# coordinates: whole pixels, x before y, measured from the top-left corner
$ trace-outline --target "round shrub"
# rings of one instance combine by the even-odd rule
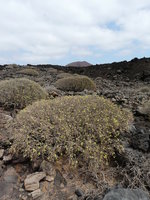
[[[33,81],[23,78],[19,78],[15,79],[5,80],[0,81],[0,104],[4,105],[7,107],[12,106],[15,108],[23,108],[27,105],[37,100],[44,99],[46,99],[48,95],[44,89],[37,83]]]
[[[48,68],[47,71],[48,72],[51,74],[56,74],[57,73],[57,69],[53,68]]]
[[[30,76],[38,76],[39,74],[39,72],[38,71],[34,69],[26,68],[27,69],[23,69],[18,72],[20,74],[22,74]]]
[[[121,145],[119,138],[120,133],[129,128],[129,124],[132,120],[132,116],[127,110],[122,110],[116,105],[115,105],[110,101],[98,96],[74,96],[70,97],[62,97],[52,100],[43,100],[35,103],[27,107],[19,113],[11,126],[14,129],[10,131],[14,134],[14,141],[11,150],[12,153],[17,154],[21,154],[25,157],[28,157],[34,160],[38,158],[47,159],[53,162],[63,157],[68,159],[71,164],[75,165],[79,163],[85,166],[98,168],[102,163],[106,164],[111,156],[114,156],[116,151],[121,151]]]
[[[96,90],[96,86],[94,82],[92,81],[94,80],[92,80],[86,76],[74,76],[66,78],[59,79],[61,80],[56,81],[55,86],[59,89],[65,91],[69,91],[80,92],[84,90],[84,89],[91,90]]]
[[[62,72],[64,73],[60,73],[57,75],[57,79],[61,79],[70,77],[74,76],[72,75],[74,74],[66,73]]]

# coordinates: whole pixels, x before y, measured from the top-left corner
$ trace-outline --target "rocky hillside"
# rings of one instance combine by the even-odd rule
[[[0,66],[0,162],[0,200],[29,200],[33,199],[46,200],[122,200],[126,199],[133,200],[148,200],[150,193],[150,122],[149,109],[141,109],[150,99],[150,58],[144,58],[142,59],[134,59],[129,62],[124,62],[92,66],[79,68],[77,67],[67,67],[47,65],[27,66],[10,65]],[[104,99],[111,101],[110,108],[114,105],[121,110],[124,109],[132,113],[133,118],[130,122],[129,129],[122,132],[117,139],[120,141],[124,151],[115,150],[115,156],[109,159],[108,165],[100,165],[98,171],[93,171],[98,163],[92,165],[92,171],[88,166],[90,160],[88,154],[77,161],[82,161],[78,167],[71,167],[68,157],[57,154],[60,158],[57,162],[53,162],[47,159],[48,155],[44,158],[39,156],[38,159],[30,159],[29,155],[23,157],[22,151],[24,148],[25,141],[21,146],[15,146],[17,141],[16,132],[19,139],[25,125],[27,135],[31,124],[32,132],[36,131],[36,135],[29,136],[33,141],[43,141],[44,139],[40,136],[40,132],[44,130],[44,134],[52,129],[57,130],[62,129],[61,134],[75,127],[76,134],[84,126],[75,126],[76,123],[80,124],[80,120],[87,118],[82,116],[79,109],[75,109],[71,110],[70,118],[66,118],[65,113],[60,120],[58,113],[63,109],[69,112],[73,103],[78,106],[82,106],[74,100],[70,107],[63,108],[62,104],[67,105],[67,100],[62,100],[71,97],[86,97],[95,96]],[[56,113],[49,122],[53,124],[53,127],[46,126],[46,121],[38,114],[41,112],[46,116],[48,107],[42,112],[41,109],[45,103],[36,109],[30,105],[22,111],[24,104],[20,104],[11,98],[4,102],[4,92],[7,98],[13,93],[7,94],[7,90],[2,87],[7,79],[28,79],[37,83],[44,89],[47,94],[45,98],[53,103],[51,114],[55,111]],[[76,76],[81,78],[85,75],[91,78],[96,85],[96,89],[92,90],[85,89],[82,91],[76,91],[71,83],[72,89],[68,90],[58,88],[56,83],[61,79],[70,80],[76,80]],[[30,155],[36,155],[36,145],[30,149],[27,148],[24,154],[31,151]],[[64,132],[65,125],[72,120],[72,126]],[[92,126],[96,133],[98,125],[104,125],[107,121],[103,121],[102,117],[103,124],[101,120],[96,127]],[[84,125],[88,130],[87,133],[93,132],[88,123]],[[25,90],[21,94],[24,98],[19,98],[19,100],[25,102]],[[29,91],[27,99],[34,97]],[[95,99],[92,107],[89,108],[93,111],[95,104]],[[81,154],[81,150],[76,152],[77,157]],[[91,144],[89,137],[87,141],[86,145]],[[87,121],[89,123],[95,119],[91,117],[91,120]],[[21,142],[26,140],[22,136]],[[50,138],[45,135],[46,141]],[[17,92],[21,89],[18,85]],[[80,117],[75,116],[79,112]],[[94,111],[95,117],[98,112]],[[115,127],[118,122],[114,121]],[[109,138],[114,139],[113,135]],[[23,124],[20,119],[24,120]],[[54,106],[56,102],[56,110]],[[101,116],[105,116],[104,112]],[[100,144],[100,141],[95,144]],[[106,151],[108,146],[106,144]]]
[[[125,81],[126,79],[128,82],[128,78],[131,80],[144,80],[150,77],[150,60],[149,58],[145,58],[139,59],[136,58],[128,62],[126,61],[110,63],[111,64],[105,64],[95,65],[84,68],[79,68],[77,69],[73,67],[72,68],[70,67],[65,70],[74,73],[78,73],[87,75],[94,78],[99,76],[108,79],[114,79],[118,77]]]

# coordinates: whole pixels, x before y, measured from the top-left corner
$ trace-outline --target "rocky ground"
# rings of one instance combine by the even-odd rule
[[[0,200],[28,200],[32,199],[51,200],[67,199],[74,200],[82,199],[89,200],[110,200],[129,199],[134,200],[149,199],[150,189],[150,122],[144,114],[140,113],[139,108],[143,103],[150,99],[150,91],[144,91],[140,89],[146,86],[150,88],[150,59],[143,58],[142,60],[135,59],[129,62],[125,62],[92,66],[84,68],[54,66],[44,65],[32,66],[39,72],[39,76],[32,76],[24,75],[19,73],[22,67],[14,65],[4,66],[0,66],[0,80],[19,77],[26,77],[37,82],[48,91],[50,98],[56,98],[65,95],[77,95],[96,94],[110,99],[115,103],[124,108],[131,110],[134,116],[134,123],[128,133],[124,133],[121,137],[122,142],[124,146],[124,155],[118,155],[116,162],[112,161],[112,166],[107,169],[102,169],[98,175],[92,174],[82,169],[72,170],[64,160],[54,166],[51,163],[38,161],[33,163],[28,160],[20,158],[15,158],[10,155],[9,150],[12,141],[10,135],[9,138],[5,127],[9,120],[13,119],[19,110],[12,108],[8,108],[0,107]],[[85,74],[92,78],[95,82],[97,86],[97,91],[93,92],[86,90],[82,92],[63,92],[55,88],[54,83],[60,78],[69,76],[69,74]]]

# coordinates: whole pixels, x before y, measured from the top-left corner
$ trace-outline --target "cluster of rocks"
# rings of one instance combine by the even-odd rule
[[[122,200],[126,199],[131,200],[149,200],[149,196],[143,191],[139,189],[125,189],[120,187],[116,187],[108,190],[103,194],[99,195],[97,194],[87,195],[86,192],[79,187],[75,184],[71,185],[69,180],[73,180],[73,175],[69,174],[62,173],[58,168],[53,166],[50,162],[44,161],[40,164],[35,162],[32,166],[32,170],[29,170],[29,166],[26,166],[26,171],[24,163],[16,163],[10,155],[5,156],[5,150],[0,148],[0,172],[4,171],[0,175],[0,200],[35,200],[33,199],[42,200],[55,200],[53,199],[60,200],[96,200]],[[38,166],[38,170],[34,171]],[[32,171],[32,173],[29,172]]]
[[[35,171],[35,163],[31,166],[24,163],[17,162],[11,155],[6,155],[5,157],[5,151],[4,149],[0,149],[0,200],[18,200],[18,199],[22,200],[41,199],[39,200],[60,199],[73,199],[77,198],[80,194],[77,191],[74,185],[74,192],[67,188],[67,182],[60,171],[56,168],[55,168],[48,162],[44,161],[40,164],[39,169]]]

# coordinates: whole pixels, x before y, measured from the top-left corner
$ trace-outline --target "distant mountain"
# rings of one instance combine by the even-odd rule
[[[73,62],[66,65],[66,67],[87,67],[93,65],[85,61],[76,61],[78,62]]]

